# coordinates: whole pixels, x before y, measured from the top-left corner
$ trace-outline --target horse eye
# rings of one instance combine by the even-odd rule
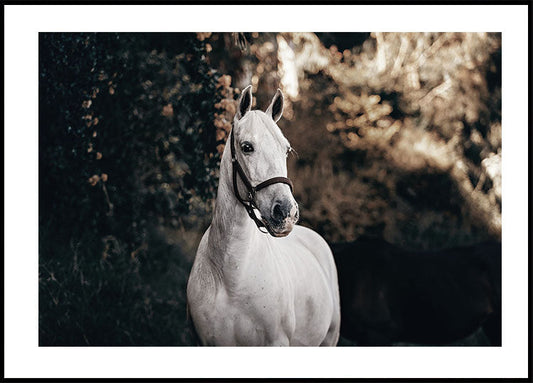
[[[245,153],[250,153],[254,151],[253,145],[249,142],[243,142],[241,145],[241,150]]]

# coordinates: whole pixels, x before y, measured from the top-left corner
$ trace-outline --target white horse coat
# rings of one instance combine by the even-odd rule
[[[201,342],[205,345],[236,346],[244,345],[255,346],[335,346],[338,340],[340,327],[340,310],[337,274],[330,248],[322,237],[313,231],[295,224],[298,218],[298,207],[287,184],[277,183],[258,191],[255,200],[263,222],[269,227],[270,235],[261,232],[236,197],[232,181],[232,159],[228,143],[222,156],[219,185],[214,216],[200,243],[188,282],[187,297],[190,314]],[[250,86],[242,92],[233,128],[237,158],[252,184],[256,185],[269,178],[287,175],[286,156],[291,147],[276,124],[282,114],[283,97],[279,89],[266,112],[250,110],[252,95]],[[244,195],[244,183],[239,179],[238,186],[240,195]]]

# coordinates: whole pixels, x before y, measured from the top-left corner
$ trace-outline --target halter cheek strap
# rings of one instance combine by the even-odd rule
[[[273,235],[269,227],[264,224],[256,215],[254,209],[258,209],[254,198],[257,192],[271,185],[278,183],[283,183],[289,185],[292,193],[293,189],[293,185],[290,179],[283,177],[274,177],[260,183],[254,187],[249,180],[236,157],[233,128],[230,135],[230,144],[232,165],[233,175],[232,173],[234,193],[237,199],[245,208],[249,216],[256,224],[259,230],[265,233],[269,233]],[[237,183],[237,175],[239,176],[245,187],[248,193],[246,199],[242,198],[239,191]],[[267,231],[263,231],[262,228],[266,228]]]

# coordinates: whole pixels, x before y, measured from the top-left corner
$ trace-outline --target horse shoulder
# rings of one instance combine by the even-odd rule
[[[330,281],[337,282],[337,274],[332,252],[329,246],[323,237],[311,229],[297,224],[293,230],[294,237],[312,253],[315,258]]]
[[[340,328],[340,300],[336,268],[332,253],[326,241],[317,233],[312,230],[302,226],[297,225],[293,230],[294,235],[293,240],[301,246],[305,247],[308,252],[312,254],[315,262],[306,262],[308,267],[314,268],[318,274],[313,273],[307,274],[308,276],[315,275],[316,277],[307,280],[306,284],[311,283],[316,285],[312,288],[308,285],[299,293],[308,294],[314,290],[314,295],[309,295],[303,299],[304,306],[300,308],[301,312],[298,322],[306,323],[303,328],[305,333],[321,333],[323,338],[318,343],[322,345],[336,345],[338,340]],[[294,340],[295,345],[302,344],[309,344],[304,334],[298,330]],[[327,286],[320,287],[321,279]],[[322,275],[323,279],[317,276]],[[318,315],[319,311],[323,314]]]
[[[216,296],[216,289],[217,283],[216,278],[216,274],[210,262],[207,252],[207,243],[209,235],[209,228],[204,234],[200,242],[193,264],[189,277],[187,288],[187,304],[191,317],[196,328],[198,330],[200,324],[208,319],[206,314],[210,306],[214,303]],[[205,344],[204,336],[198,332]]]

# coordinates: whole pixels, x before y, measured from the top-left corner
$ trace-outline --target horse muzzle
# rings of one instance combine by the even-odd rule
[[[262,219],[269,233],[275,237],[285,237],[292,231],[299,218],[299,211],[298,206],[295,201],[290,201],[287,200],[283,201],[275,201],[271,209],[270,216],[266,219]]]

